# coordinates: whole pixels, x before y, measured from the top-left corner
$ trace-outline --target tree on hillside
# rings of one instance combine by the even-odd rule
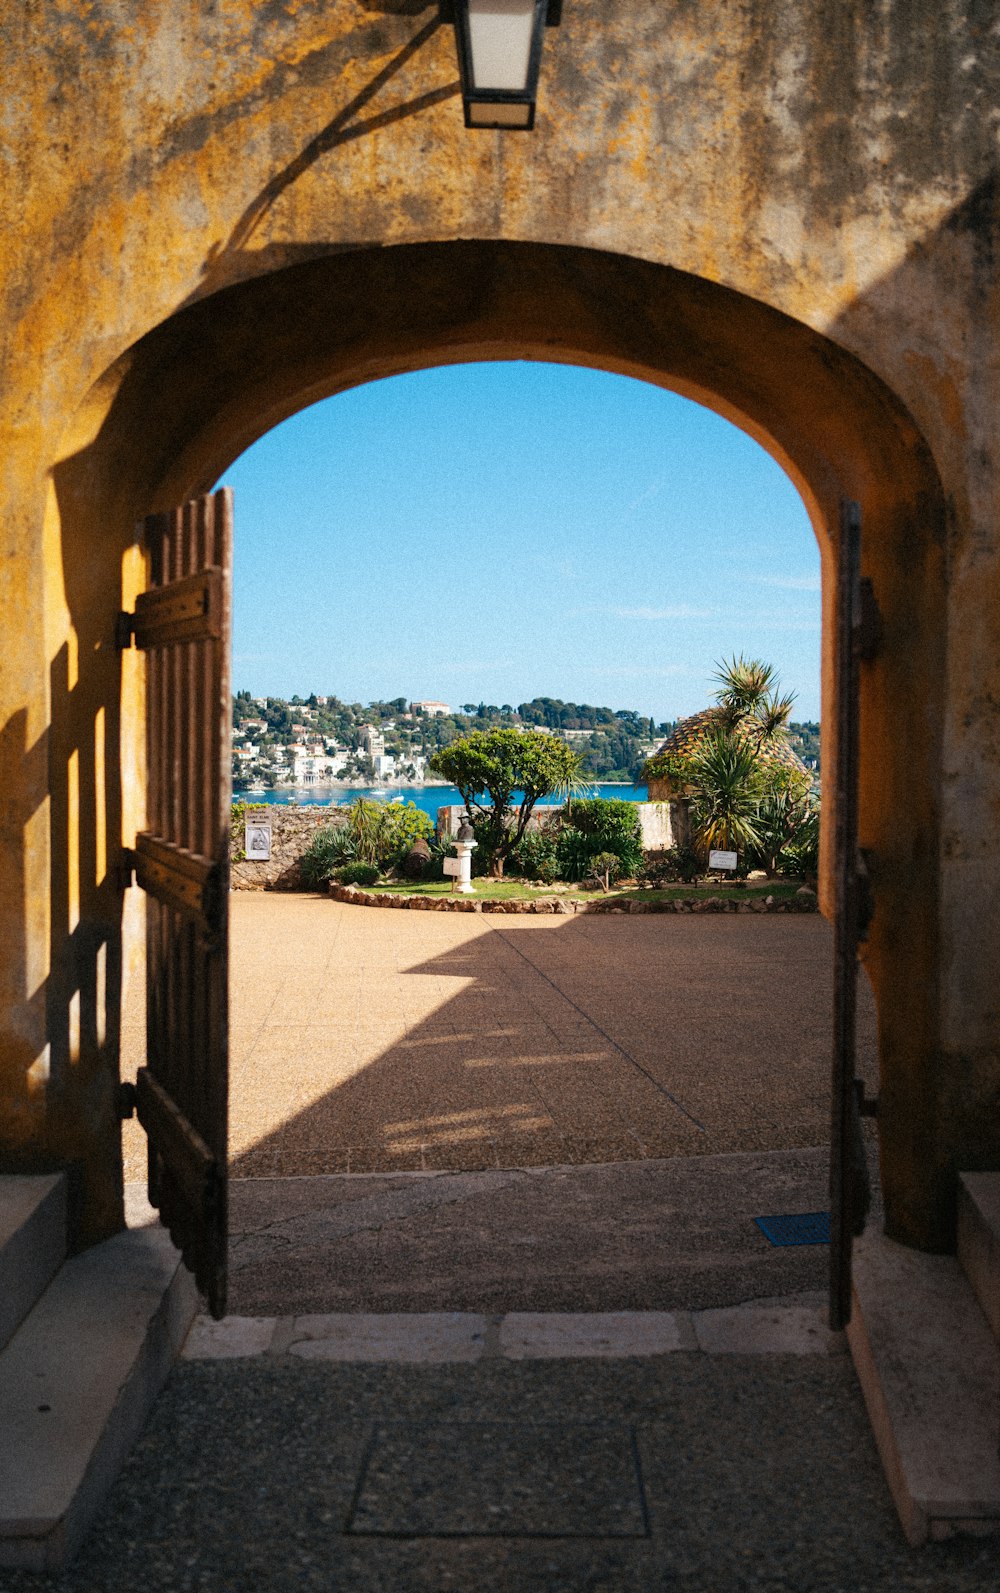
[[[458,787],[470,815],[478,824],[478,830],[489,857],[490,872],[494,878],[503,878],[505,860],[524,837],[533,807],[543,797],[554,792],[570,792],[579,777],[580,757],[565,742],[541,733],[496,729],[472,733],[437,751],[430,760],[430,768]],[[513,801],[515,791],[523,793],[518,804]]]

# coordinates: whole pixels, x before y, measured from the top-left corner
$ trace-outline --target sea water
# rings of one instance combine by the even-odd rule
[[[311,785],[303,788],[285,787],[260,792],[234,788],[233,800],[250,804],[318,806],[347,805],[361,797],[381,802],[412,803],[436,820],[437,809],[443,806],[461,804],[463,799],[457,787],[438,785],[384,785],[373,787]],[[648,801],[648,786],[607,783],[596,783],[577,794],[588,797],[616,798],[636,802]],[[537,807],[559,804],[564,798],[553,795],[540,800]],[[511,800],[515,805],[520,802],[522,792],[515,792]]]

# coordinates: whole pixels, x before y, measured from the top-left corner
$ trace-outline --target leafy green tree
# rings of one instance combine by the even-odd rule
[[[565,742],[539,732],[497,729],[474,732],[433,753],[429,767],[458,787],[470,815],[480,820],[480,832],[490,856],[490,873],[502,879],[506,858],[523,839],[533,807],[541,798],[554,792],[570,792],[579,778],[579,757]],[[520,791],[519,803],[513,800]]]
[[[601,852],[592,858],[591,863],[594,878],[600,881],[602,889],[605,893],[609,892],[613,882],[620,877],[622,870],[622,863],[616,854],[612,852]]]

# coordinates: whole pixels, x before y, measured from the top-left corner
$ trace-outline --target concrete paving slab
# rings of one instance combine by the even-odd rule
[[[694,1313],[691,1318],[699,1349],[710,1354],[782,1354],[803,1355],[848,1353],[845,1334],[831,1332],[827,1325],[825,1312],[822,1308],[785,1305],[766,1307],[749,1305]]]
[[[193,1323],[181,1351],[183,1357],[194,1359],[230,1359],[265,1354],[272,1348],[277,1322],[277,1318],[228,1316],[219,1321],[200,1314]]]
[[[871,1229],[854,1246],[854,1307],[847,1334],[886,1474],[907,1539],[915,1545],[957,1530],[1000,1530],[1000,1350],[955,1257],[926,1255],[894,1243]]]
[[[484,1352],[488,1325],[485,1317],[470,1313],[383,1314],[359,1313],[308,1315],[297,1318],[287,1352],[305,1361],[390,1362],[417,1364],[467,1363],[479,1360]]]
[[[526,1417],[497,1421],[456,1421],[384,1424],[376,1430],[348,1528],[351,1533],[394,1537],[639,1538],[649,1535],[633,1433],[624,1422],[563,1422],[557,1425],[540,1424]]]
[[[0,1350],[7,1343],[56,1273],[66,1255],[66,1180],[63,1174],[37,1176],[7,1175],[0,1178]]]
[[[684,1314],[657,1312],[620,1312],[616,1313],[510,1313],[502,1318],[499,1329],[499,1351],[507,1359],[622,1358],[665,1354],[696,1348],[689,1318]]]
[[[772,1247],[752,1220],[764,1212],[817,1210],[827,1201],[827,1151],[809,1148],[794,1151],[484,1172],[236,1180],[231,1187],[230,1302],[235,1314],[271,1315],[343,1310],[589,1311],[706,1309],[825,1287],[828,1262],[825,1247]]]
[[[957,1239],[959,1261],[996,1339],[1000,1340],[1000,1173],[964,1173],[959,1175],[959,1189]]]
[[[67,1261],[0,1358],[0,1564],[40,1570],[58,1568],[71,1556],[136,1437],[187,1333],[197,1303],[193,1285],[167,1235],[160,1229],[126,1232]]]

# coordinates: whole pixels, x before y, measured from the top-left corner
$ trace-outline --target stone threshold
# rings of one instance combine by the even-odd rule
[[[573,901],[565,897],[547,897],[535,899],[481,900],[457,895],[429,897],[396,894],[389,891],[368,891],[356,886],[333,883],[327,889],[334,900],[354,905],[393,909],[493,914],[628,915],[660,914],[721,913],[751,915],[818,913],[818,904],[814,893],[777,900],[728,897],[682,898],[651,902],[636,900],[621,902],[614,900]]]
[[[217,1322],[203,1315],[196,1318],[182,1352],[183,1358],[204,1360],[293,1356],[310,1361],[440,1365],[450,1363],[568,1359],[631,1359],[682,1353],[717,1355],[845,1355],[846,1337],[827,1328],[824,1309],[811,1304],[753,1304],[691,1312],[628,1311],[599,1313],[461,1312],[409,1313],[339,1313],[278,1317],[227,1317]]]

